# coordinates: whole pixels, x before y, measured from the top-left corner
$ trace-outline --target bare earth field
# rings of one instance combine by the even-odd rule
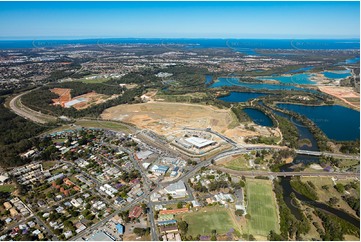
[[[180,103],[156,102],[145,103],[128,105],[119,105],[105,110],[101,115],[101,119],[114,120],[118,120],[136,125],[138,127],[144,129],[149,129],[157,133],[162,135],[182,129],[185,127],[192,128],[200,128],[202,129],[210,127],[214,130],[221,133],[233,134],[236,136],[255,135],[256,133],[239,128],[236,118],[230,110],[219,109],[211,106]]]
[[[84,98],[86,101],[79,103],[76,104],[72,106],[78,110],[87,108],[93,105],[96,105],[104,102],[107,100],[117,97],[119,95],[114,95],[109,97],[108,95],[100,94],[97,93],[93,91],[73,98],[71,96],[71,89],[61,88],[52,88],[54,89],[50,89],[50,91],[60,96],[56,99],[51,100],[53,101],[53,105],[64,105],[64,103],[81,98]]]
[[[352,87],[348,87],[328,86],[318,86],[318,87],[321,91],[333,96],[358,109],[360,109],[360,104],[359,100],[360,98],[360,94],[354,91]]]

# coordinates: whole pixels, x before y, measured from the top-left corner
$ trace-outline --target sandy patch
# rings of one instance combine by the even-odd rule
[[[360,94],[354,91],[352,87],[348,87],[328,86],[318,86],[319,90],[323,92],[333,96],[358,109],[360,108],[360,103],[359,98],[360,100]]]

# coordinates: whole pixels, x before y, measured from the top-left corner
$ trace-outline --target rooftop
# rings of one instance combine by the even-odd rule
[[[196,137],[185,138],[186,142],[187,142],[197,147],[198,148],[202,148],[209,145],[214,143],[214,141]]]

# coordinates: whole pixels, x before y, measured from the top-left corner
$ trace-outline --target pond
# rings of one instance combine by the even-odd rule
[[[259,125],[265,126],[267,127],[271,127],[273,126],[273,122],[271,118],[269,117],[263,112],[257,109],[251,108],[246,108],[242,110],[251,118],[253,122]]]

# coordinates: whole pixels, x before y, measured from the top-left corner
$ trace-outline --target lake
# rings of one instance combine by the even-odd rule
[[[291,85],[274,84],[258,83],[251,83],[239,82],[239,78],[233,77],[220,77],[217,82],[213,83],[210,87],[211,88],[221,87],[228,86],[236,86],[249,88],[253,89],[257,89],[262,90],[260,89],[271,90],[297,90],[308,91],[308,89],[296,87]]]
[[[312,74],[307,74],[304,73],[300,74],[291,75],[283,76],[276,76],[278,75],[273,76],[261,77],[256,78],[256,79],[261,80],[276,80],[282,83],[287,84],[292,84],[309,85],[313,85],[317,83],[315,82],[310,80],[310,76],[311,77],[314,75]]]
[[[208,84],[212,82],[213,78],[213,76],[211,75],[205,75],[205,81],[206,79],[205,84]]]
[[[259,125],[265,126],[267,127],[271,127],[273,126],[273,122],[271,118],[270,118],[263,112],[257,109],[251,108],[246,108],[242,110],[251,118],[253,122]]]
[[[338,141],[350,141],[359,139],[360,116],[360,112],[341,106],[337,105],[321,106],[311,106],[292,104],[277,104],[278,107],[286,109],[300,114],[305,116],[311,120],[331,139]]]
[[[339,71],[326,71],[321,73],[327,78],[332,79],[338,79],[345,78],[351,76],[351,74],[350,70],[341,70]]]
[[[308,66],[306,67],[305,67],[289,71],[284,74],[292,73],[305,72],[306,72],[314,68],[313,66]]]
[[[248,100],[256,98],[262,96],[269,95],[265,93],[261,93],[243,92],[231,92],[230,95],[221,97],[217,99],[227,102],[247,102]]]

